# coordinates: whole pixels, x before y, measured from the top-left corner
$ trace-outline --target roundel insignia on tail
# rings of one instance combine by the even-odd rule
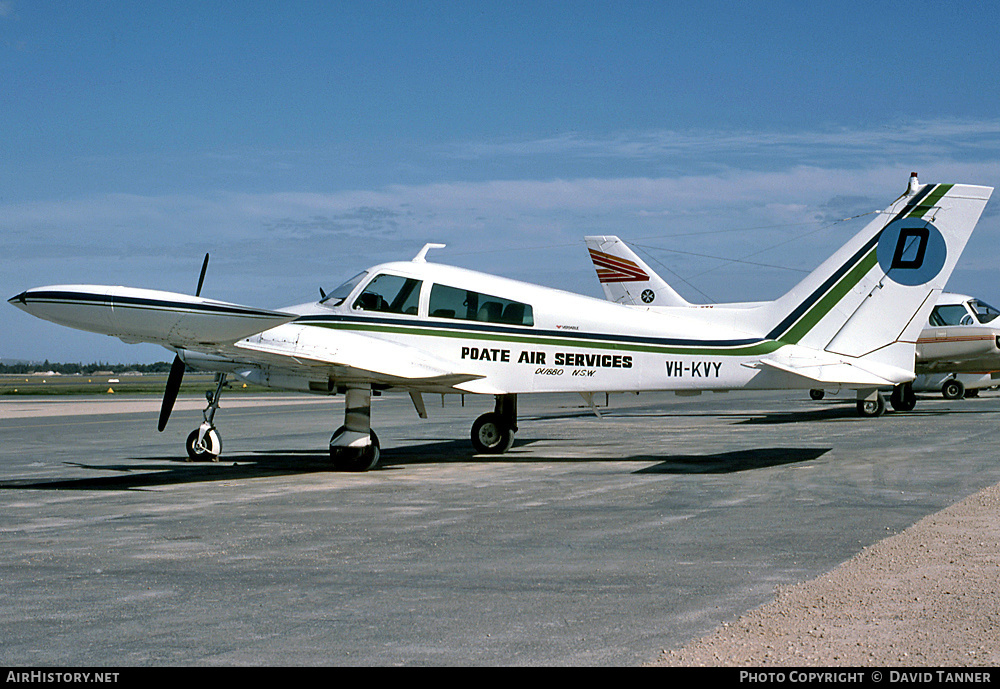
[[[903,285],[914,286],[927,283],[939,274],[945,263],[947,255],[947,247],[943,235],[933,224],[920,218],[911,217],[897,219],[888,224],[881,232],[876,251],[878,263],[887,276],[895,282]]]
[[[645,289],[641,294],[641,298],[644,303],[650,303],[654,301],[655,297],[655,293],[650,289]]]

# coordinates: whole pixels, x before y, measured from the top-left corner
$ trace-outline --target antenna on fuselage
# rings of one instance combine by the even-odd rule
[[[436,243],[426,243],[423,247],[412,260],[412,262],[426,262],[426,254],[431,249],[445,248],[446,244]]]

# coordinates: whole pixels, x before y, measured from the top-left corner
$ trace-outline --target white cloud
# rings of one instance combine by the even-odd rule
[[[576,132],[533,140],[456,143],[449,147],[448,152],[457,157],[480,158],[497,156],[528,157],[564,155],[595,158],[617,158],[635,160],[667,158],[671,156],[709,156],[759,155],[778,156],[805,155],[811,158],[846,156],[880,157],[904,154],[924,159],[953,151],[955,147],[968,143],[994,151],[1000,150],[1000,120],[970,120],[948,119],[906,122],[869,129],[833,128],[794,132],[721,130],[621,132],[611,136],[591,136]]]

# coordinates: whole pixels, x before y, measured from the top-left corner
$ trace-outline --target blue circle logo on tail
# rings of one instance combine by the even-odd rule
[[[889,278],[899,284],[914,286],[927,283],[939,274],[943,267],[947,256],[947,247],[943,235],[932,223],[919,218],[901,218],[889,223],[882,231],[877,244],[876,254],[879,265]]]

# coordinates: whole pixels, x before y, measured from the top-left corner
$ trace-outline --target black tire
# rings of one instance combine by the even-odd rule
[[[916,397],[911,384],[907,383],[902,385],[895,386],[890,397],[890,403],[895,411],[912,411],[916,403]]]
[[[338,471],[362,472],[374,469],[378,464],[380,457],[380,442],[374,430],[370,430],[370,444],[362,449],[330,446],[330,456],[334,466]],[[331,443],[346,430],[342,425],[332,436]]]
[[[955,379],[953,379],[945,382],[942,386],[941,391],[944,398],[950,400],[963,399],[965,391],[964,386],[961,382]]]
[[[874,400],[858,400],[857,405],[858,414],[863,417],[872,418],[882,416],[886,410],[886,404],[884,399],[880,393]]]
[[[823,399],[825,395],[825,391],[821,389],[811,389],[809,393],[812,400],[818,401]]]
[[[188,455],[189,461],[217,461],[222,450],[221,438],[217,431],[212,427],[205,435],[202,448],[197,447],[198,437],[200,429],[196,429],[189,434],[186,441],[186,450]]]
[[[489,412],[478,417],[472,426],[471,435],[471,441],[478,454],[503,454],[513,445],[514,433],[499,413]]]

